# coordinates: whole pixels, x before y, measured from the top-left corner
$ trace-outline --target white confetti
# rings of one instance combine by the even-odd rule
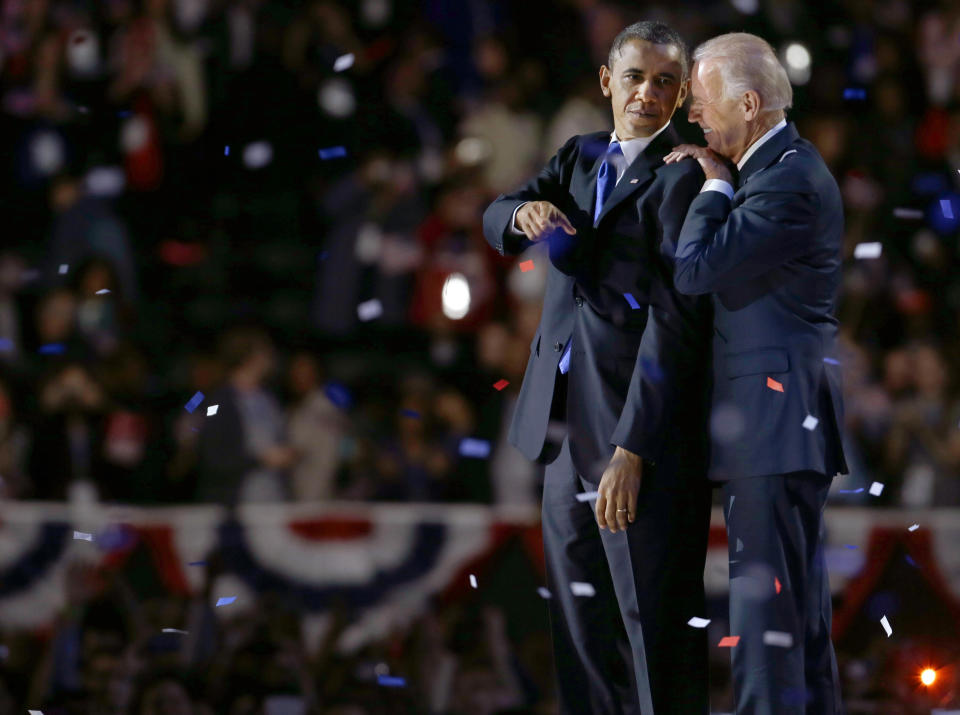
[[[807,415],[802,424],[803,428],[809,431],[813,431],[817,426],[819,422],[818,418],[811,415]]]
[[[43,715],[43,712],[39,710],[28,710],[28,714],[31,715]]]
[[[914,209],[900,208],[895,208],[893,212],[895,218],[920,220],[924,217],[923,211]]]
[[[366,322],[373,320],[381,316],[383,312],[383,308],[379,299],[373,299],[360,303],[357,307],[358,316],[361,321]]]
[[[914,524],[909,527],[908,526],[908,531],[912,532],[917,530],[919,528],[919,524]]]
[[[69,265],[67,264],[61,264],[58,271],[60,275],[63,275],[67,273],[69,269]]]
[[[537,591],[540,597],[547,600],[552,598],[552,594],[547,588],[543,587],[538,587]]]
[[[766,631],[763,635],[763,643],[766,645],[785,648],[791,648],[793,645],[793,637],[791,633],[776,631]]]
[[[873,482],[869,489],[869,493],[874,496],[879,496],[882,492],[884,488],[883,484],[879,482]]]
[[[882,250],[882,244],[878,242],[869,242],[857,244],[854,251],[854,257],[858,259],[870,259],[880,257]]]
[[[892,629],[886,616],[885,615],[879,620],[889,638],[892,634]]]
[[[590,492],[586,492],[580,493],[576,495],[576,500],[579,502],[586,502],[596,500],[598,497],[598,491],[592,491]]]
[[[353,66],[355,59],[354,53],[347,53],[336,58],[333,68],[334,72],[339,72],[344,71]]]
[[[571,582],[570,585],[571,591],[574,596],[591,597],[595,596],[595,589],[590,583],[580,582]]]
[[[688,621],[688,625],[689,625],[695,628],[705,628],[711,621],[710,619],[706,619],[698,617],[693,617]]]
[[[74,540],[83,540],[91,542],[94,540],[93,534],[79,531],[74,531],[73,536]]]
[[[188,631],[172,628],[163,628],[161,632],[165,633],[188,634]]]
[[[210,405],[212,406],[208,406],[206,415],[209,416],[213,416],[217,414],[218,410],[218,405]]]
[[[96,290],[96,295],[105,295],[110,293],[111,291],[108,289],[101,289],[97,291]]]
[[[469,580],[470,584],[474,589],[478,588],[476,576],[474,574],[470,574],[469,576]]]

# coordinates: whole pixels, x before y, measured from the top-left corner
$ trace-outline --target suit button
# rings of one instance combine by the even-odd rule
[[[563,346],[561,342],[556,342],[554,345],[554,350],[555,352],[559,352],[561,351]]]
[[[578,308],[583,306],[583,298],[579,296],[578,296],[576,297],[575,298],[575,302]]]

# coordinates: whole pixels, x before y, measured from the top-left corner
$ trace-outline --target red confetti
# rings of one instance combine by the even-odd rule
[[[778,578],[775,577],[775,589],[777,594],[781,593],[782,588],[781,584],[778,579]]]
[[[534,269],[534,263],[532,260],[528,260],[519,263],[519,267],[522,272],[526,272]]]
[[[722,638],[717,647],[733,647],[737,646],[741,636],[727,636]]]
[[[767,387],[775,391],[784,392],[783,385],[779,382],[768,376],[767,381]]]
[[[500,391],[510,384],[508,380],[502,379],[493,384],[493,386],[496,390]]]

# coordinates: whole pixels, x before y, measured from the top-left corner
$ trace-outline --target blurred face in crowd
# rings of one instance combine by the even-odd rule
[[[74,294],[68,290],[58,290],[45,298],[40,306],[37,318],[39,336],[44,343],[59,342],[64,340],[70,336],[74,329],[76,305]]]
[[[600,82],[603,95],[611,100],[617,138],[621,141],[651,136],[668,122],[676,109],[681,106],[686,97],[687,83],[683,80],[680,51],[676,46],[657,44],[642,40],[630,40],[624,44],[620,52],[616,55],[612,67],[602,66],[600,72]]]
[[[291,359],[288,371],[288,382],[290,390],[297,396],[303,396],[315,389],[319,382],[319,377],[316,363],[310,355],[300,352]]]
[[[144,697],[143,704],[139,715],[191,715],[192,707],[189,696],[183,686],[174,680],[163,680],[150,688]]]
[[[689,112],[689,120],[700,125],[709,148],[734,162],[738,162],[748,147],[752,129],[749,123],[756,119],[756,113],[742,98],[724,98],[722,77],[717,69],[715,61],[708,60],[694,63],[691,80],[691,89],[692,101]]]

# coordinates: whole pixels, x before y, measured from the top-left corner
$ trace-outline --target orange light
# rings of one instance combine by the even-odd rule
[[[935,681],[937,676],[936,671],[930,668],[926,668],[921,672],[920,677],[921,682],[926,686],[932,685]]]

